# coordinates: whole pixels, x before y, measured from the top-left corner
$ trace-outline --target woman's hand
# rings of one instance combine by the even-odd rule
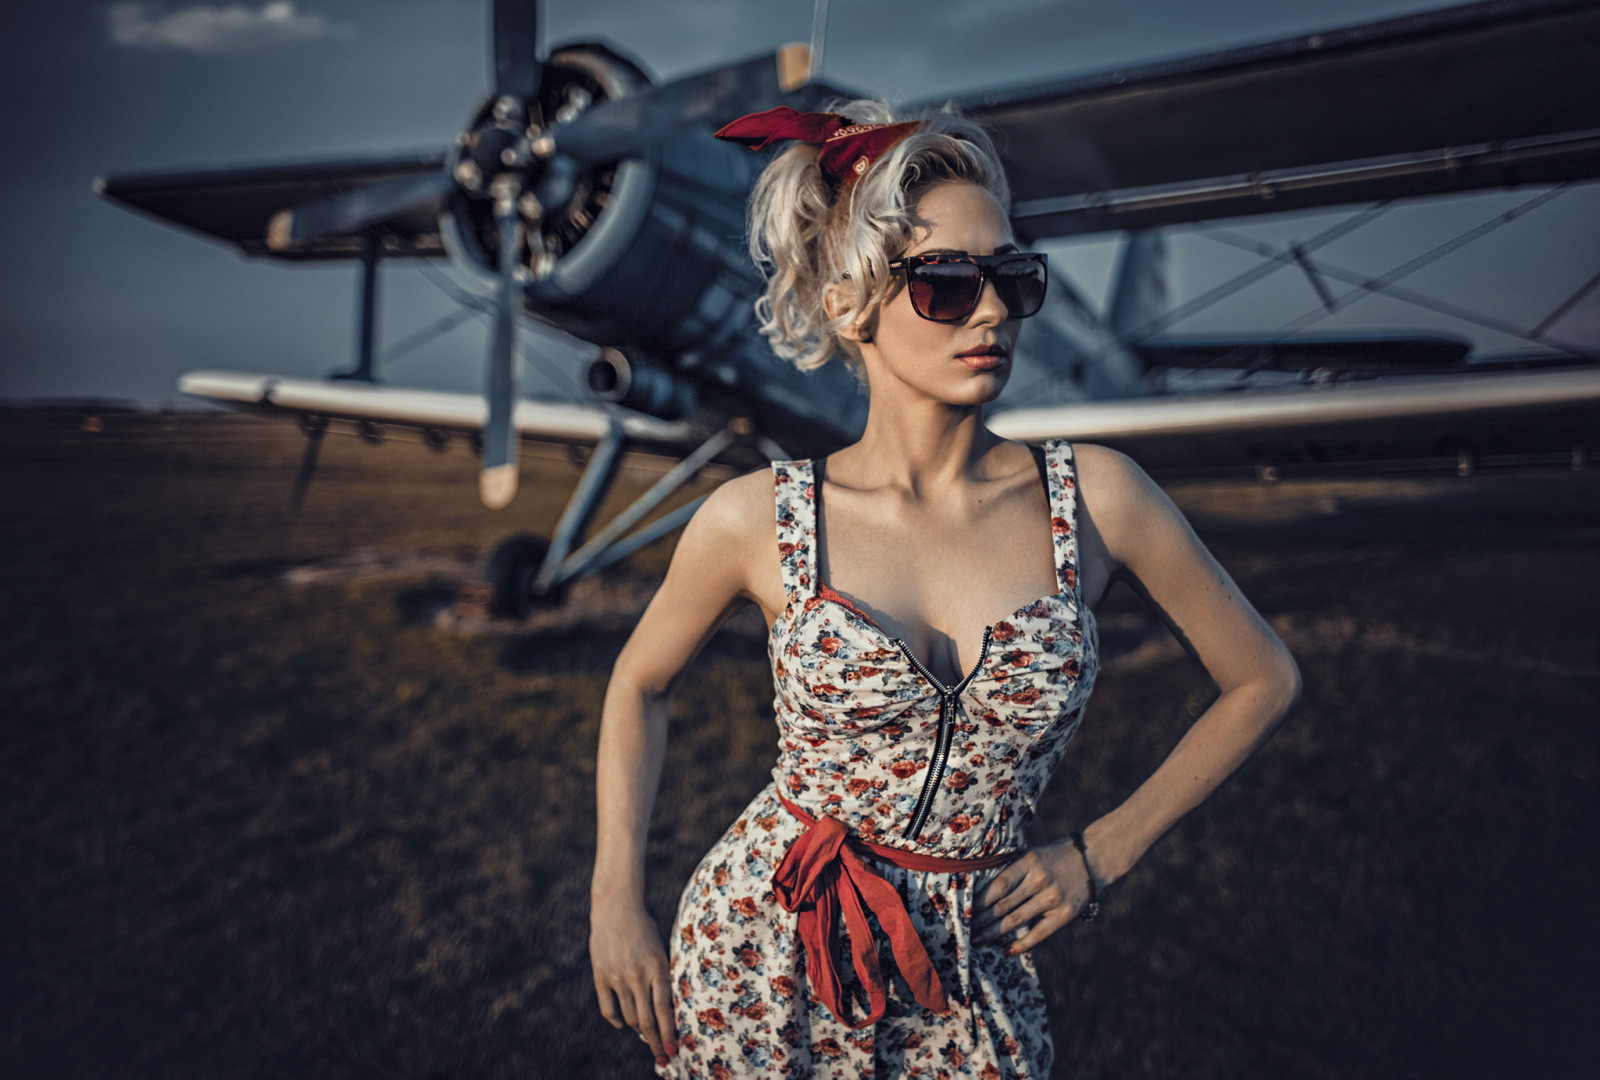
[[[648,1045],[660,1065],[677,1050],[668,956],[654,921],[643,908],[603,909],[597,905],[591,912],[590,952],[595,986],[602,1014],[615,1027],[632,1027]]]
[[[1070,840],[1030,849],[1003,869],[986,887],[973,914],[973,939],[980,944],[1011,943],[1008,952],[1014,956],[1034,948],[1072,920],[1081,911],[1091,895],[1086,862]]]

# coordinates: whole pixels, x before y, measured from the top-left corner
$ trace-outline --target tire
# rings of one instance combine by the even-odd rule
[[[483,578],[495,588],[493,615],[511,618],[525,618],[539,608],[559,606],[564,599],[565,589],[560,587],[548,594],[536,595],[533,588],[534,579],[548,551],[548,541],[532,534],[517,534],[500,543],[487,561]]]

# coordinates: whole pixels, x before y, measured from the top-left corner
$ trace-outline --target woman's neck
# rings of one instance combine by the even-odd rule
[[[863,436],[856,444],[830,459],[858,476],[865,471],[878,483],[899,486],[916,493],[928,485],[941,486],[966,478],[974,464],[999,441],[985,426],[982,405],[956,405],[928,400],[890,402],[875,398],[870,408]]]

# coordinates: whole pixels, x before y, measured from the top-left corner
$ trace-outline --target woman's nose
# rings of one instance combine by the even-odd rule
[[[1004,323],[1010,316],[1009,309],[1000,298],[992,280],[986,274],[979,299],[972,316],[972,321],[980,323],[991,322],[995,324]]]

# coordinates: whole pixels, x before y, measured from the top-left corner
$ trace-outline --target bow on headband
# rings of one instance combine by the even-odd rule
[[[760,150],[776,141],[793,139],[821,147],[818,163],[824,178],[835,188],[863,174],[874,159],[918,128],[918,122],[887,124],[855,124],[848,117],[830,113],[799,113],[785,105],[734,120],[715,133],[715,137]]]

